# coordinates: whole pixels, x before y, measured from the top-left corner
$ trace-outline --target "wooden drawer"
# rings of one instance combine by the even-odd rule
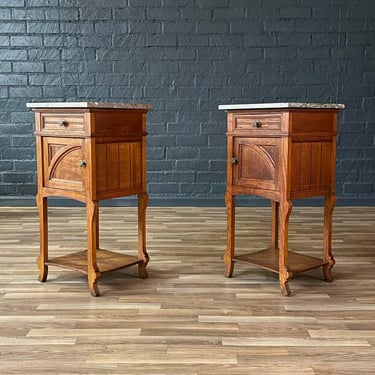
[[[65,134],[72,132],[73,133],[83,133],[85,129],[84,122],[84,113],[62,113],[41,113],[41,131],[50,132],[61,132]]]
[[[281,114],[279,113],[272,114],[258,113],[254,113],[250,114],[246,113],[240,114],[233,114],[232,125],[232,132],[253,131],[258,133],[261,131],[276,131],[281,129]]]

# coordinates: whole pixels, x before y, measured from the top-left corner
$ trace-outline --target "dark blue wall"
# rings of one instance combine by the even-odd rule
[[[226,162],[226,114],[216,108],[220,104],[285,101],[338,102],[347,105],[340,117],[337,157],[337,193],[342,202],[375,203],[374,179],[375,77],[375,0],[366,0],[0,0],[0,197],[29,196],[36,193],[35,151],[32,113],[24,104],[30,101],[82,101],[91,100],[151,103],[155,109],[148,115],[148,189],[151,197],[177,202],[183,198],[197,198],[195,202],[221,201],[225,188]]]

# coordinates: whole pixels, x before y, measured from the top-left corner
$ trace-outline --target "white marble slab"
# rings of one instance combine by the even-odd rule
[[[342,109],[346,107],[342,104],[328,103],[310,103],[288,102],[283,103],[267,103],[245,104],[239,104],[219,105],[218,108],[220,110],[230,110],[263,109],[283,109],[294,108],[317,109]]]
[[[119,103],[101,102],[37,102],[30,102],[25,105],[30,108],[97,108],[120,109],[141,109],[148,110],[152,108],[152,105],[148,104]]]

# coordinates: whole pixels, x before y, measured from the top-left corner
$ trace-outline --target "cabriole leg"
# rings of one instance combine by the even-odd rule
[[[100,277],[99,269],[97,263],[97,259],[96,255],[97,247],[98,220],[98,201],[88,201],[86,205],[87,207],[87,262],[88,282],[91,295],[96,297],[100,295],[100,293],[97,285],[97,281]]]
[[[36,199],[36,201],[39,213],[40,240],[40,252],[37,261],[39,272],[38,280],[44,283],[47,279],[48,273],[48,267],[46,264],[48,260],[48,205],[47,198],[38,193]]]
[[[149,261],[149,256],[146,249],[146,211],[148,203],[149,198],[147,193],[145,192],[138,195],[138,259],[142,260],[142,263],[139,263],[138,266],[139,276],[144,279],[148,277],[147,271],[146,267]]]
[[[234,256],[235,236],[235,196],[226,191],[225,199],[227,214],[227,246],[226,251],[224,255],[225,271],[225,277],[232,278],[234,268],[234,264],[233,260]]]
[[[288,281],[293,275],[288,269],[288,229],[289,217],[291,213],[292,209],[292,202],[289,200],[280,202],[279,213],[280,218],[279,223],[279,282],[281,291],[284,296],[290,296],[290,291]]]
[[[332,252],[331,246],[332,238],[332,230],[333,212],[336,202],[336,197],[334,193],[330,195],[325,197],[324,216],[324,224],[323,247],[323,260],[325,264],[323,266],[323,270],[324,280],[328,282],[333,281],[332,270],[333,265],[334,267],[335,261]]]

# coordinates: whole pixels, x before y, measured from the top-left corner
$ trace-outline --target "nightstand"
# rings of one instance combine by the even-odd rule
[[[253,264],[278,274],[282,295],[290,295],[288,281],[294,274],[322,267],[325,281],[332,281],[331,270],[335,262],[331,249],[332,225],[332,217],[336,199],[334,191],[336,151],[337,121],[338,111],[345,107],[340,104],[288,103],[221,105],[218,109],[227,111],[227,187],[225,197],[227,212],[227,248],[224,258],[226,267],[225,276],[232,277],[234,263],[239,262]],[[265,250],[235,255],[235,196],[244,194],[254,195],[271,200],[272,214],[271,244]],[[292,207],[292,200],[312,197],[324,196],[323,256],[319,258],[288,251],[288,225]]]
[[[146,210],[148,199],[146,188],[146,115],[151,106],[140,104],[85,102],[59,102],[55,103],[28,103],[27,107],[32,108],[35,114],[38,183],[37,204],[39,212],[40,230],[40,253],[37,261],[39,269],[39,281],[46,281],[49,265],[73,269],[87,274],[90,292],[94,296],[100,295],[97,282],[102,274],[134,265],[138,265],[140,277],[147,278],[146,266],[149,260],[146,248]],[[99,248],[99,200],[115,198],[131,195],[138,195],[138,252],[135,256]],[[65,197],[82,202],[86,205],[87,227],[87,249],[58,257],[49,258],[48,247],[48,197]]]

